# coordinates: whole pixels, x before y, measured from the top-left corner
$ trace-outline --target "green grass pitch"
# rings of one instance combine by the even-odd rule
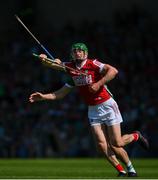
[[[57,158],[55,159],[51,158],[53,159],[1,159],[0,162],[0,179],[56,179],[112,179],[117,178],[117,173],[115,170],[106,160],[93,158],[94,159],[80,159],[82,158],[74,159],[65,159]],[[139,177],[137,178],[142,179],[158,179],[158,159],[133,159],[132,161],[134,165],[137,170]]]

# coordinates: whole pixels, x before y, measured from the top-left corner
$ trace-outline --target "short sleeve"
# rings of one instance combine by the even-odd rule
[[[93,61],[93,64],[99,68],[99,72],[102,72],[103,69],[105,65],[106,64],[102,63],[96,59]]]

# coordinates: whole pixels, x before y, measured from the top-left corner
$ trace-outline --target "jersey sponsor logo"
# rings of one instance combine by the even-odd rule
[[[78,86],[87,85],[92,83],[92,76],[90,75],[85,76],[79,75],[81,76],[74,76],[72,77],[76,86]]]

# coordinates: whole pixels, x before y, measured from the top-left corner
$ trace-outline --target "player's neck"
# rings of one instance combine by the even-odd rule
[[[75,64],[78,69],[81,69],[84,65],[86,63],[87,59],[83,60],[79,60],[75,61]]]

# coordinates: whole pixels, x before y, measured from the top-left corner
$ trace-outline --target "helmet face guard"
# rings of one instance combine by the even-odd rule
[[[84,51],[84,53],[88,54],[88,50],[87,46],[83,43],[76,43],[72,45],[71,50],[71,57],[74,61],[75,59],[73,56],[72,52],[75,50],[80,50]]]

